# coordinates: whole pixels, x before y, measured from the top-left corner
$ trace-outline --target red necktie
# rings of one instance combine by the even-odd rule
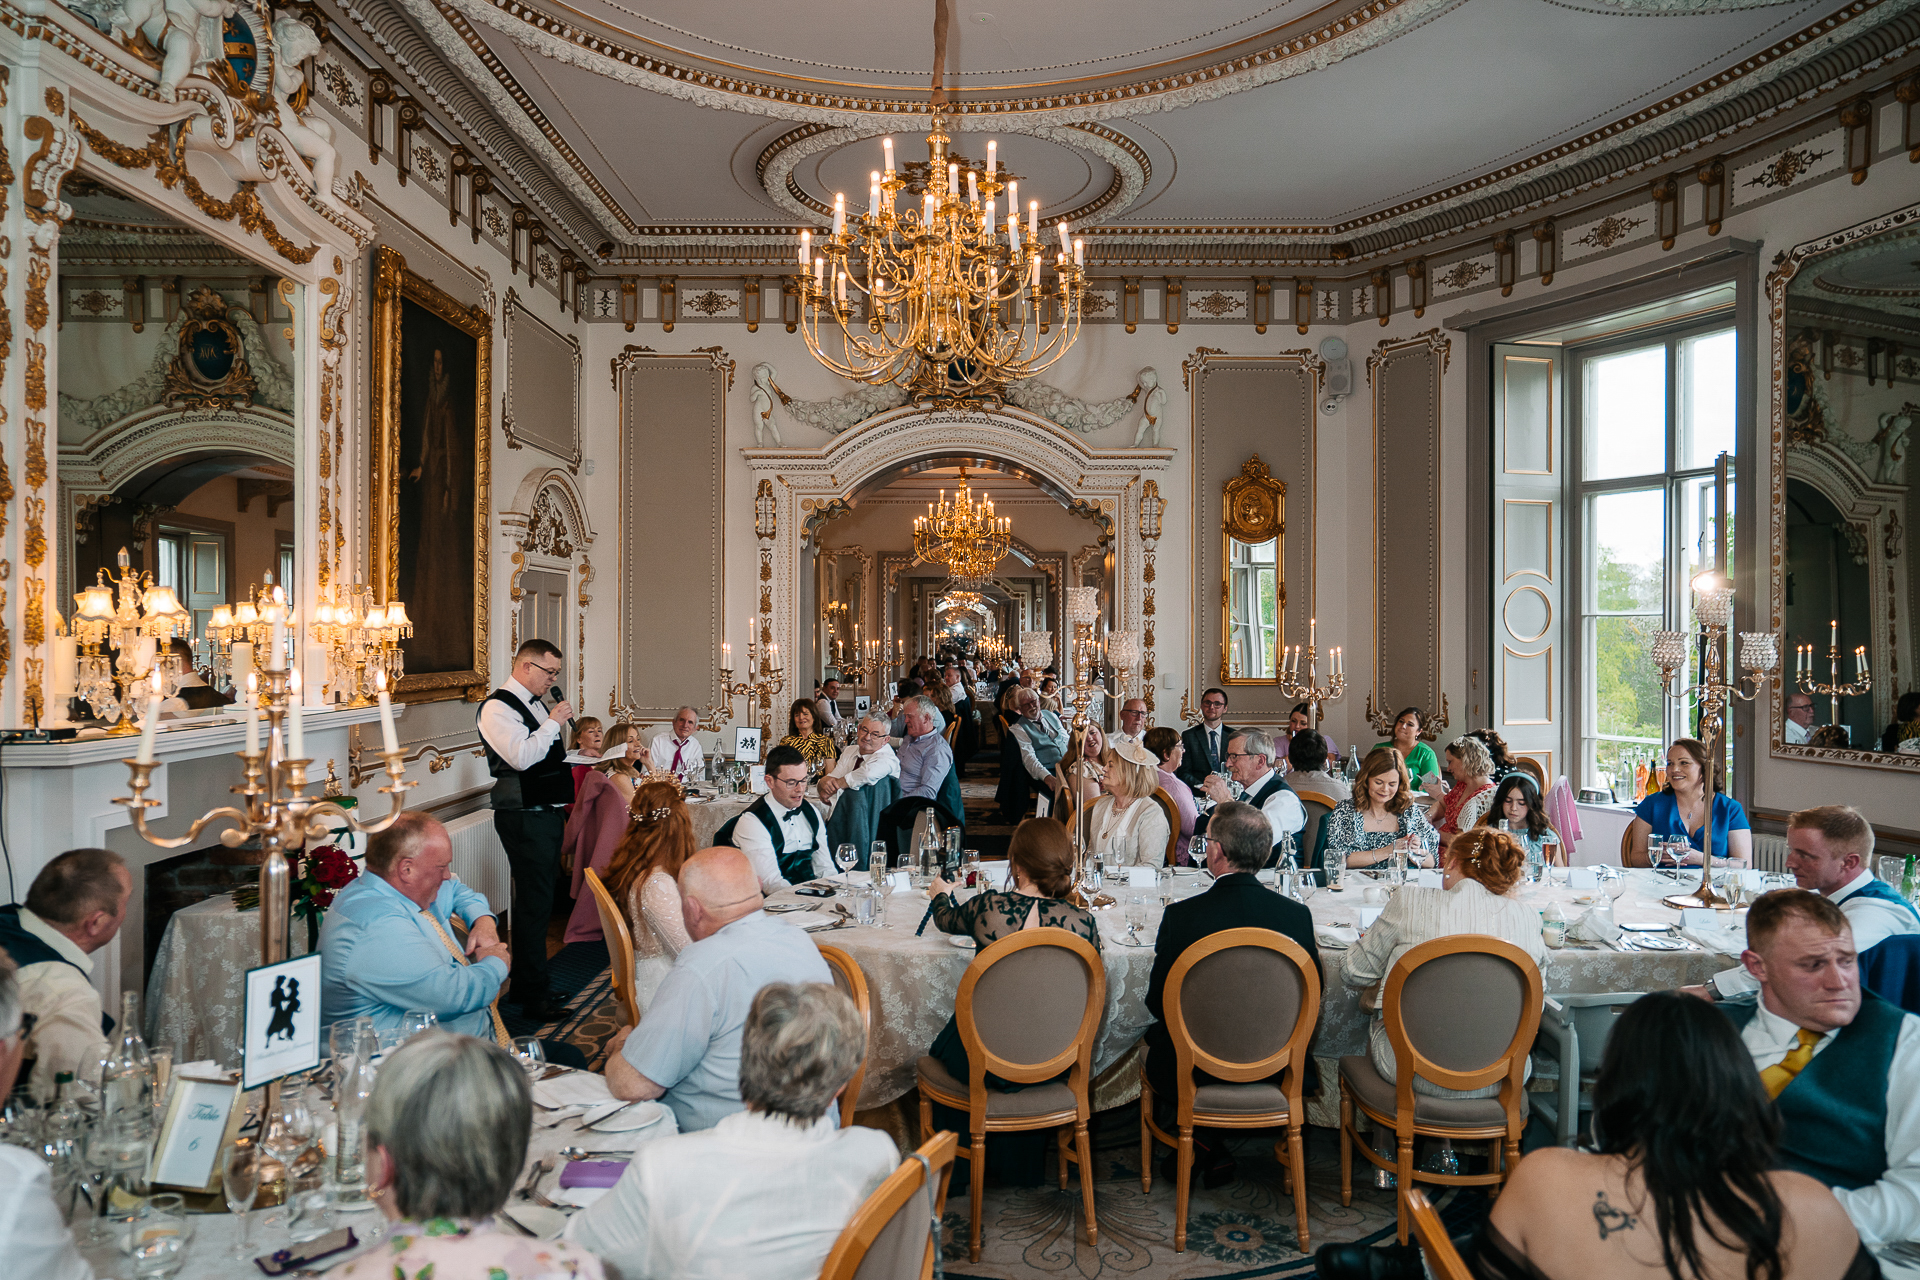
[[[677,774],[679,770],[683,751],[686,744],[685,740],[681,740],[677,742],[676,749],[670,769]]]

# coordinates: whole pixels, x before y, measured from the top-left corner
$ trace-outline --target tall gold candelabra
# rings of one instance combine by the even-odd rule
[[[1730,909],[1732,905],[1712,889],[1711,797],[1713,793],[1713,767],[1725,735],[1724,713],[1734,700],[1751,701],[1770,684],[1779,662],[1778,638],[1770,632],[1741,633],[1740,664],[1748,670],[1746,677],[1733,678],[1731,668],[1733,655],[1729,641],[1734,592],[1731,585],[1711,570],[1694,578],[1695,613],[1699,623],[1698,646],[1701,679],[1694,685],[1676,688],[1675,677],[1687,667],[1690,635],[1681,631],[1656,631],[1650,653],[1661,672],[1661,688],[1667,698],[1698,709],[1698,736],[1706,745],[1709,764],[1701,783],[1709,800],[1709,813],[1703,825],[1702,875],[1699,887],[1691,894],[1668,895],[1662,902],[1677,909],[1706,906]]]
[[[1840,698],[1865,695],[1872,690],[1872,678],[1864,646],[1856,646],[1853,652],[1856,665],[1856,679],[1844,684],[1839,680],[1840,650],[1838,644],[1837,619],[1830,623],[1830,644],[1826,655],[1829,663],[1829,678],[1827,682],[1819,682],[1813,677],[1812,665],[1814,646],[1810,644],[1796,646],[1797,662],[1797,687],[1800,692],[1830,698],[1830,724],[1841,724]]]
[[[734,682],[730,643],[723,643],[718,682],[720,698],[719,718],[723,722],[731,719],[733,700],[740,697],[748,698],[750,721],[752,710],[757,706],[763,713],[763,723],[770,720],[773,697],[780,693],[784,686],[784,671],[781,667],[777,643],[769,643],[764,661],[758,657],[756,646],[750,634],[747,657],[746,681]]]
[[[1313,725],[1317,727],[1323,718],[1322,705],[1342,696],[1346,684],[1343,667],[1343,648],[1335,645],[1330,652],[1330,682],[1324,686],[1317,684],[1317,620],[1310,619],[1309,640],[1304,653],[1308,678],[1303,682],[1299,679],[1302,654],[1301,646],[1295,645],[1289,650],[1283,648],[1278,683],[1284,697],[1301,699],[1311,707]]]

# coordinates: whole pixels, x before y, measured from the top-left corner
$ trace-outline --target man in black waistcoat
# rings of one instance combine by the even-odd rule
[[[518,1004],[527,1018],[545,1024],[564,1015],[564,1003],[548,993],[547,928],[554,904],[567,807],[575,798],[571,768],[565,761],[564,725],[574,717],[573,707],[562,699],[548,708],[541,700],[564,669],[560,649],[543,639],[529,639],[518,648],[510,679],[481,703],[478,724],[490,773],[495,779],[492,795],[494,823],[513,873],[510,1002]]]

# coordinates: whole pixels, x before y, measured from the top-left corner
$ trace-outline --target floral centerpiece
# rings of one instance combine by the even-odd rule
[[[291,853],[289,857],[291,911],[293,916],[306,921],[309,952],[316,947],[321,920],[338,891],[358,877],[361,869],[340,845],[327,844]],[[234,890],[232,895],[238,909],[249,910],[259,906],[258,884],[247,884]]]

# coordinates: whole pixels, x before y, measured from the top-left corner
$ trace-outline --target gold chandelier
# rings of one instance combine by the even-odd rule
[[[914,549],[917,556],[928,563],[944,564],[955,583],[976,583],[986,580],[1011,547],[1010,518],[995,516],[992,499],[984,494],[977,504],[973,499],[964,466],[954,499],[947,499],[944,488],[925,516],[914,519]]]
[[[1023,233],[1017,181],[1002,182],[996,141],[989,141],[986,163],[978,168],[949,156],[944,82],[947,0],[937,0],[928,167],[919,207],[896,208],[896,196],[915,184],[895,170],[891,138],[884,140],[885,171],[872,171],[867,215],[848,218],[845,193],[836,194],[833,230],[815,249],[810,231],[800,233],[801,327],[808,348],[823,365],[853,382],[903,385],[913,402],[960,408],[998,405],[1008,384],[1034,376],[1062,357],[1077,338],[1085,307],[1084,242],[1071,239],[1069,222],[1060,219],[1052,275],[1044,272],[1038,200],[1028,201]],[[998,196],[1007,191],[1004,222],[999,220]]]

